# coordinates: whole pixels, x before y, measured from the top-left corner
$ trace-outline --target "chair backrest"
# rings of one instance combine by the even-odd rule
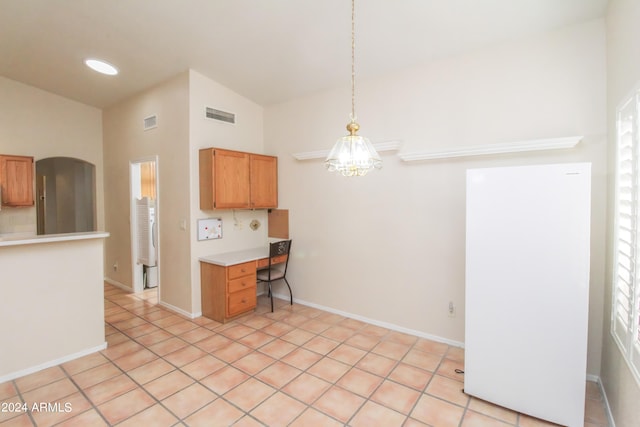
[[[290,259],[291,240],[282,240],[274,243],[270,243],[269,256],[269,280],[271,277],[271,269],[272,265],[279,265],[283,262],[272,263],[274,258],[279,256],[286,255],[286,261],[284,261],[283,277],[286,276],[286,272],[288,267],[289,257]]]
[[[288,255],[290,251],[291,240],[284,240],[276,242],[270,244],[270,258],[281,255]]]

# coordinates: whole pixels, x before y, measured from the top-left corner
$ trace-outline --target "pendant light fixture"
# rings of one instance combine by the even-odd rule
[[[325,165],[330,172],[336,171],[345,176],[364,176],[373,168],[379,169],[383,166],[380,157],[368,139],[356,134],[360,126],[356,123],[355,104],[355,0],[352,0],[351,21],[351,97],[352,101],[351,109],[350,122],[346,127],[349,132],[349,134],[338,139],[325,161]]]

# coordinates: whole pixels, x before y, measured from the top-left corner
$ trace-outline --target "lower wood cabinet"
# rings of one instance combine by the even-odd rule
[[[256,260],[226,267],[204,262],[200,262],[201,274],[201,295],[202,315],[216,321],[224,323],[232,319],[255,309],[257,303],[256,288]]]

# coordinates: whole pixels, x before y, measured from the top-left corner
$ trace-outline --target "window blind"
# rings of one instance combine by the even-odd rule
[[[640,113],[640,88],[620,106],[617,112],[617,138],[615,247],[612,319],[612,333],[630,367],[636,379],[640,384],[640,267],[640,226],[640,133],[639,129]]]

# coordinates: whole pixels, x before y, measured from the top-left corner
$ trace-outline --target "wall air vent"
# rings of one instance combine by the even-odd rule
[[[205,112],[206,118],[221,121],[228,123],[235,124],[235,114],[211,108],[206,106]]]
[[[152,129],[157,127],[157,115],[153,115],[147,117],[143,119],[143,127],[145,131],[148,130]]]

